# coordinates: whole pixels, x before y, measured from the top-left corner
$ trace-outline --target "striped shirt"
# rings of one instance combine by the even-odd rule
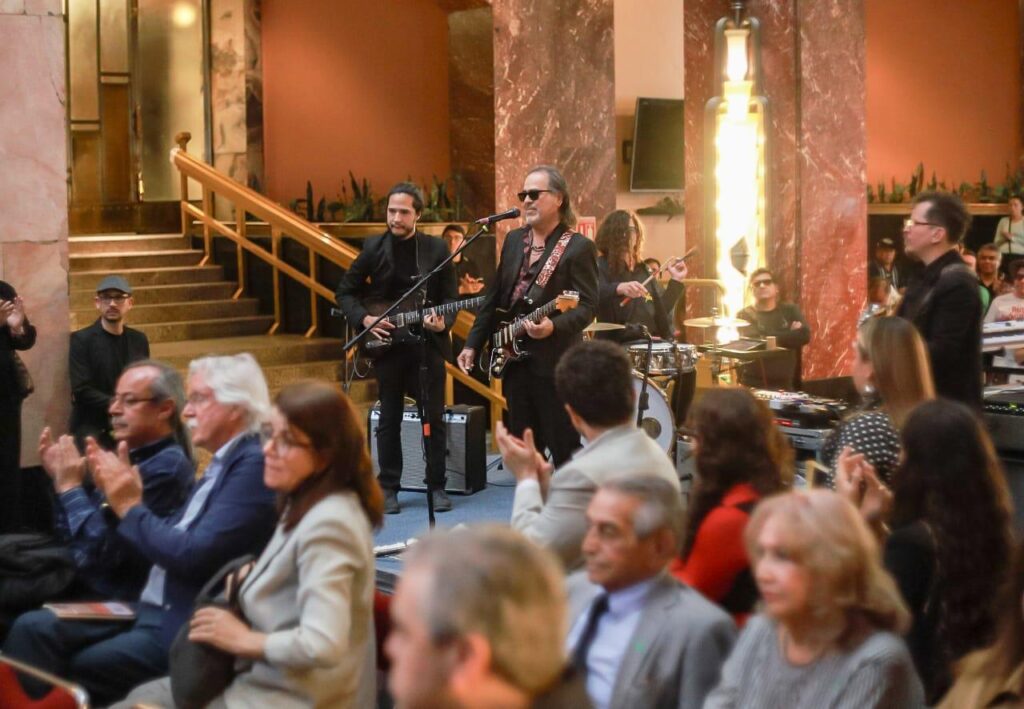
[[[798,667],[785,659],[780,649],[777,623],[762,614],[751,618],[723,669],[721,682],[704,703],[704,709],[774,709],[782,707],[789,709],[915,709],[925,706],[922,688],[905,645],[897,635],[883,631],[872,632],[849,652],[831,651],[812,663]]]

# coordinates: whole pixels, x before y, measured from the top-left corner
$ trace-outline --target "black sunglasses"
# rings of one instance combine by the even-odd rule
[[[755,287],[768,286],[772,285],[774,281],[771,279],[763,279],[752,282],[752,286]]]
[[[528,196],[531,201],[536,201],[542,193],[548,193],[553,192],[553,190],[547,189],[532,189],[530,190],[520,191],[516,195],[520,202],[525,202]]]

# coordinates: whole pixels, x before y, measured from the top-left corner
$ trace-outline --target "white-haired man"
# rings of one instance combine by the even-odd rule
[[[388,684],[397,704],[405,709],[457,708],[466,709],[585,708],[591,706],[578,678],[566,673],[562,642],[566,625],[566,605],[563,574],[555,557],[510,529],[494,525],[431,535],[410,548],[391,608],[393,626],[385,647],[392,664]]]
[[[62,621],[45,609],[20,616],[10,631],[2,652],[85,686],[95,704],[102,707],[116,701],[137,685],[168,673],[168,649],[180,627],[189,619],[196,594],[209,577],[229,560],[247,553],[259,554],[271,536],[276,519],[274,494],[263,484],[264,460],[259,432],[270,410],[269,392],[261,370],[251,355],[208,357],[193,361],[189,368],[187,402],[183,412],[194,442],[214,456],[181,512],[164,520],[143,505],[141,477],[128,461],[126,448],[114,453],[102,450],[93,439],[87,445],[87,456],[96,481],[119,520],[118,535],[154,564],[139,600],[134,623]]]

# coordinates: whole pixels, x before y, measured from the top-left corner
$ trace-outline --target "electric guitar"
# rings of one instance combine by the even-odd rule
[[[392,323],[395,327],[387,338],[379,338],[371,333],[362,339],[359,346],[361,354],[370,358],[377,358],[389,351],[396,344],[406,344],[418,342],[420,335],[410,330],[410,326],[419,325],[426,314],[435,313],[443,317],[465,309],[467,310],[475,308],[482,304],[485,295],[452,302],[441,305],[395,312],[381,321]],[[369,313],[376,316],[384,312],[390,303],[373,299],[362,303]]]
[[[530,353],[521,347],[522,337],[525,332],[525,324],[528,320],[536,323],[555,311],[566,312],[575,308],[579,302],[579,294],[574,291],[564,291],[561,295],[525,316],[517,317],[510,320],[500,321],[501,316],[508,316],[509,312],[498,309],[497,314],[500,324],[491,341],[488,370],[491,378],[501,378],[508,363],[526,358]]]

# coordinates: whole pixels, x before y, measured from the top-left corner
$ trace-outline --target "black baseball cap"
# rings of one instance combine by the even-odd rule
[[[132,289],[126,279],[121,276],[115,275],[111,275],[104,278],[97,287],[95,292],[100,293],[109,290],[115,290],[130,295],[132,294]]]
[[[887,237],[881,239],[877,242],[876,247],[880,247],[884,248],[895,249],[895,244],[893,240]]]

